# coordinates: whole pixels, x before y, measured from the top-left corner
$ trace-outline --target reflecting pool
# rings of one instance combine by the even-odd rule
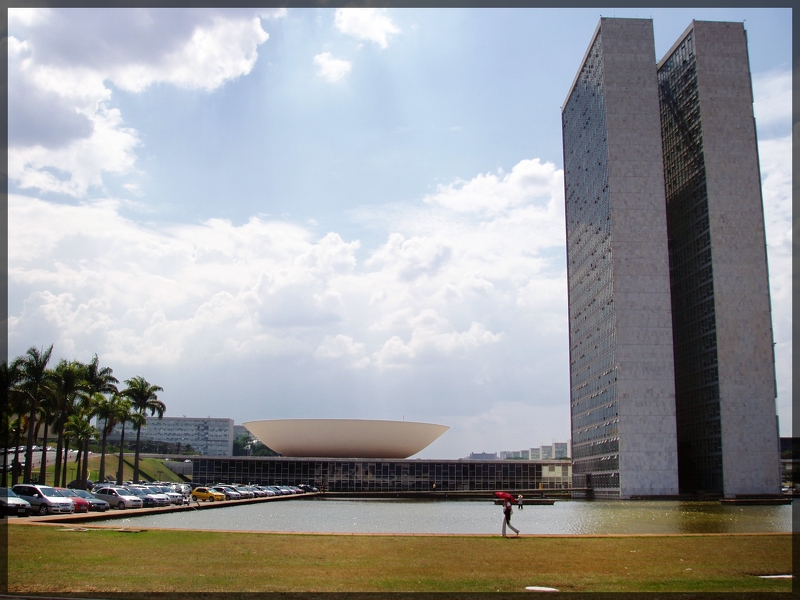
[[[156,527],[207,530],[251,530],[281,532],[406,533],[496,534],[500,532],[503,516],[501,507],[488,500],[441,501],[397,499],[350,499],[314,497],[283,501],[126,518],[97,522],[133,527]],[[514,511],[512,522],[523,534],[625,534],[787,532],[792,531],[792,506],[739,506],[707,502],[647,501],[556,501],[555,505],[529,506]]]

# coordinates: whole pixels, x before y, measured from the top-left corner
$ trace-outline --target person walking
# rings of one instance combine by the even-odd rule
[[[513,512],[511,500],[505,499],[503,503],[503,507],[504,517],[502,528],[502,536],[507,538],[506,531],[507,526],[519,536],[520,531],[514,527],[511,523],[511,516]]]
[[[521,494],[517,496],[517,504],[520,510],[521,510],[524,508],[523,503],[523,497]]]

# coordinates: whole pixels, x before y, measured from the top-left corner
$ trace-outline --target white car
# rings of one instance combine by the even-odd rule
[[[148,486],[158,489],[162,494],[164,494],[169,497],[172,504],[183,504],[184,500],[183,494],[173,491],[172,491],[168,485],[163,485],[160,484]]]
[[[119,488],[106,486],[104,487],[94,488],[91,493],[98,498],[107,501],[111,507],[115,507],[121,510],[127,508],[140,508],[144,505],[142,499],[136,496],[132,495],[130,491],[124,488]]]
[[[62,513],[68,513],[70,514],[74,512],[74,504],[70,499],[65,497],[53,487],[44,485],[32,484],[18,484],[13,487],[13,492],[22,499],[29,503],[34,514],[45,516],[49,514]]]

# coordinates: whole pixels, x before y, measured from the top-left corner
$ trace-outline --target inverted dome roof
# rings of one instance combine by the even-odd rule
[[[437,424],[397,421],[345,419],[282,419],[244,422],[244,426],[265,445],[284,456],[297,457],[354,458],[385,458],[404,459],[418,453],[447,431],[450,427]]]

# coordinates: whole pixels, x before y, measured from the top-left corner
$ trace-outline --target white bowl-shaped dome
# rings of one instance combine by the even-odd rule
[[[397,421],[345,419],[284,419],[245,422],[244,426],[265,445],[284,456],[297,457],[354,458],[385,458],[404,459],[418,453],[442,435],[449,427],[437,424]]]

